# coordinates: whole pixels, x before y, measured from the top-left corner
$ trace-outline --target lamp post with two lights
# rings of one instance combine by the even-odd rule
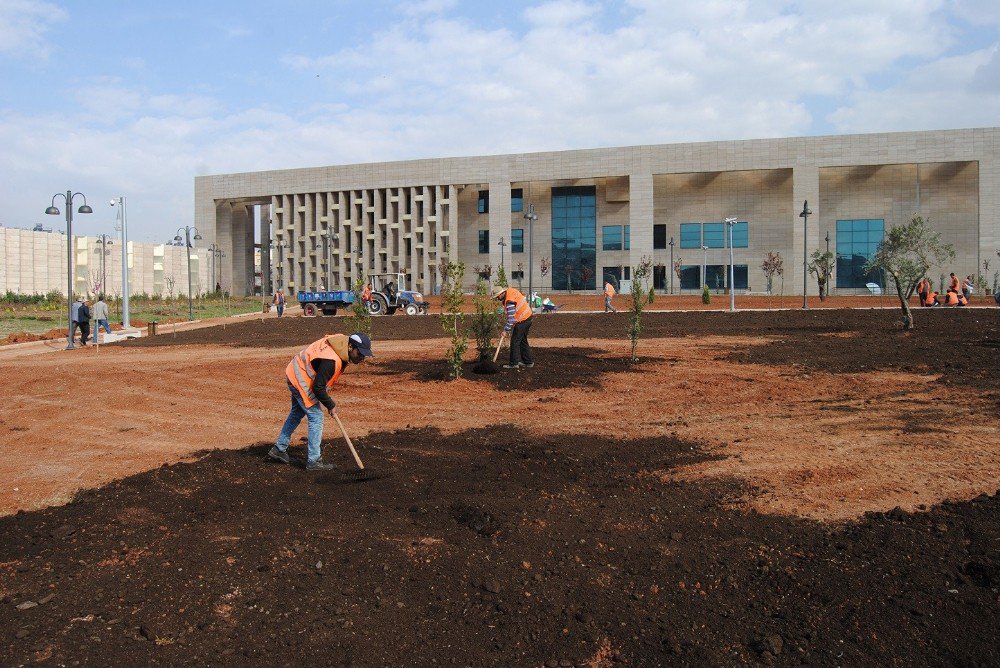
[[[193,231],[193,241],[201,240],[202,237],[195,226],[184,226],[179,228],[174,238],[174,243],[180,243],[186,247],[187,261],[188,292],[189,310],[189,320],[193,321],[193,306],[192,285],[191,266],[192,234]],[[184,233],[184,238],[180,237],[182,229]]]
[[[54,205],[55,197],[63,197],[66,209],[67,241],[67,309],[68,323],[67,350],[74,350],[73,337],[73,323],[72,314],[73,292],[73,269],[72,246],[72,209],[73,199],[78,195],[83,198],[83,203],[78,209],[78,213],[87,214],[93,213],[92,209],[86,202],[86,196],[82,193],[74,193],[68,189],[65,194],[59,193],[52,196],[51,204],[44,212],[49,215],[60,215],[60,209]]]

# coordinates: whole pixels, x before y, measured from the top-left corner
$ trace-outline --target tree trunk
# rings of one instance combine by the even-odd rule
[[[895,275],[893,275],[893,281],[896,287],[896,290],[903,314],[903,330],[912,330],[914,327],[912,313],[909,305],[908,300],[904,294],[899,281]]]

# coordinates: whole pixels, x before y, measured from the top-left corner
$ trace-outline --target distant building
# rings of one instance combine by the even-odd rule
[[[802,293],[803,241],[809,251],[828,248],[837,255],[833,292],[854,293],[882,277],[866,276],[862,268],[887,230],[919,212],[954,245],[957,255],[951,266],[931,270],[973,275],[1000,244],[1000,128],[658,145],[348,165],[196,177],[195,182],[195,223],[209,244],[214,242],[227,253],[223,271],[238,294],[254,283],[255,238],[261,240],[263,282],[292,291],[325,285],[343,289],[363,273],[404,272],[414,288],[431,293],[440,283],[440,263],[448,259],[465,262],[467,287],[472,288],[478,271],[503,265],[514,282],[540,290],[595,289],[608,279],[627,279],[642,257],[653,258],[653,286],[691,291],[726,286],[730,253],[724,218],[737,217],[733,233],[735,288],[763,292],[766,286],[761,264],[768,252],[778,251],[784,259],[784,293]],[[806,200],[811,211],[805,230],[800,213]],[[530,227],[524,216],[531,204],[538,219]]]

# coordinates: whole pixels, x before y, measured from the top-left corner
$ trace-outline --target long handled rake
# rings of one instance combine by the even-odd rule
[[[352,471],[346,472],[342,475],[343,481],[356,482],[362,482],[385,477],[386,474],[375,471],[365,467],[354,446],[339,415],[335,411],[334,417],[349,448],[358,467],[358,471]]]
[[[496,363],[500,350],[501,346],[506,335],[505,331],[501,333],[495,353],[493,357],[493,362]]]

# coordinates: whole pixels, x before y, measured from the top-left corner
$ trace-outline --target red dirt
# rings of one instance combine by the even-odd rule
[[[376,361],[346,372],[336,389],[337,405],[368,466],[393,472],[388,479],[350,486],[261,460],[287,409],[281,369],[300,346],[342,325],[343,319],[254,320],[107,347],[0,361],[5,407],[0,432],[8,456],[0,462],[0,503],[8,512],[68,501],[78,489],[111,483],[66,505],[0,519],[0,662],[222,663],[227,662],[381,665],[444,663],[534,665],[561,660],[575,665],[776,662],[782,664],[933,663],[996,664],[1000,566],[998,541],[1000,456],[997,434],[999,310],[918,310],[917,331],[902,334],[892,311],[648,314],[637,367],[625,362],[624,314],[539,317],[532,331],[538,367],[445,382],[437,318],[386,318],[375,321]],[[351,462],[339,439],[332,439],[327,456],[347,469]]]

